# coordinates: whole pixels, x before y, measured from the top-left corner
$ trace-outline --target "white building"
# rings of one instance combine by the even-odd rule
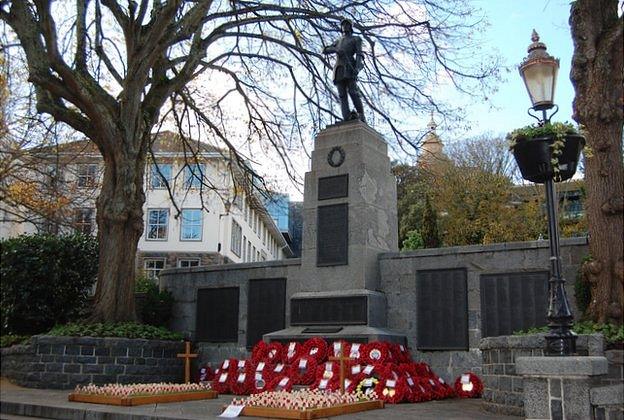
[[[207,144],[195,142],[181,143],[172,132],[160,133],[154,144],[146,167],[144,216],[145,230],[138,243],[137,269],[152,279],[164,268],[177,267],[189,267],[212,264],[251,262],[284,259],[293,254],[275,223],[259,200],[253,194],[247,193],[242,172],[219,150]],[[16,209],[9,209],[3,204],[0,236],[5,237],[41,231],[67,232],[72,229],[95,234],[95,200],[103,168],[102,158],[92,143],[87,140],[64,144],[36,153],[40,164],[49,166],[56,162],[56,167],[44,172],[63,186],[62,193],[72,205],[57,209],[67,217],[56,217],[65,221],[57,230],[45,218],[33,216],[27,223],[18,223],[11,215]],[[49,180],[42,180],[39,173],[25,182],[48,186],[53,183]]]

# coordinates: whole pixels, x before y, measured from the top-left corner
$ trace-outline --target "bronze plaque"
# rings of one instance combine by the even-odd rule
[[[348,197],[348,174],[344,174],[346,175],[341,175],[328,177],[318,178],[318,200],[324,200],[338,198]]]
[[[367,325],[367,300],[366,296],[348,296],[346,297],[312,298],[299,298],[291,300],[291,325]]]
[[[327,266],[344,265],[348,264],[348,203],[335,205],[321,206],[317,207],[317,266]]]

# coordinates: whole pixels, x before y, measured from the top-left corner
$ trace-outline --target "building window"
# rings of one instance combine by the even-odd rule
[[[241,253],[242,235],[242,229],[240,225],[234,220],[232,220],[231,243],[231,251],[236,255],[240,257]]]
[[[147,240],[167,240],[169,209],[149,209],[148,212]]]
[[[94,230],[94,213],[95,213],[93,208],[80,208],[82,209],[77,209],[75,219],[75,228],[76,232],[82,233],[87,235],[91,235]]]
[[[258,218],[256,213],[254,211],[253,214],[253,227],[254,233],[257,233],[258,225]]]
[[[244,220],[247,224],[248,222],[248,211],[249,209],[246,203],[245,202],[244,211]]]
[[[256,248],[254,245],[252,248],[252,261],[257,261],[257,253]]]
[[[195,188],[197,189],[201,188],[203,177],[203,170],[202,165],[198,164],[191,164],[193,165],[188,165],[184,167],[184,185],[185,189]]]
[[[246,250],[247,248],[246,246],[247,240],[246,236],[243,236],[242,243],[242,254],[243,252],[242,258],[243,262],[246,262],[246,258],[247,254]]]
[[[156,280],[160,271],[165,267],[165,258],[146,258],[142,261],[144,261],[144,267],[143,265],[145,276],[149,279]]]
[[[248,241],[247,244],[247,261],[250,262],[252,261],[253,257],[252,250],[252,246],[250,241]]]
[[[200,266],[200,259],[198,258],[186,258],[182,259],[178,259],[178,267],[181,268],[196,267]]]
[[[78,187],[95,187],[97,179],[98,164],[79,164],[77,168],[77,183]]]
[[[183,209],[181,215],[181,229],[180,240],[189,240],[200,241],[202,238],[202,213],[201,209]]]
[[[172,164],[151,164],[150,171],[150,187],[153,189],[164,189],[168,186],[166,185],[171,183],[172,168]]]

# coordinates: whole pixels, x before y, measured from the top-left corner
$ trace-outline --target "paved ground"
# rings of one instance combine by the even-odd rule
[[[187,419],[198,419],[215,418],[220,412],[223,406],[231,401],[231,396],[221,396],[217,399],[179,403],[157,404],[133,407],[117,407],[93,404],[67,402],[68,391],[27,389],[18,387],[3,379],[0,382],[0,419],[10,420],[14,419],[41,418],[103,420]],[[376,419],[390,420],[397,419],[405,420],[416,419],[422,420],[445,419],[515,419],[519,417],[508,417],[492,415],[480,409],[480,400],[465,400],[453,399],[414,404],[387,405],[385,409],[340,416],[343,420]]]

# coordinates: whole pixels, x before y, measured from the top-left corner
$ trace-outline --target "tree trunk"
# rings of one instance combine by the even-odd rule
[[[622,158],[623,110],[623,56],[622,19],[617,16],[617,0],[578,0],[572,4],[570,23],[574,47],[574,53],[570,77],[576,92],[573,118],[581,124],[592,156],[586,156],[585,179],[587,194],[586,208],[590,238],[589,245],[592,260],[586,263],[583,268],[584,277],[590,282],[592,299],[586,315],[598,322],[612,321],[622,323],[624,291],[623,286],[623,243],[624,171]]]
[[[99,247],[99,267],[94,309],[90,321],[95,322],[115,322],[136,320],[134,296],[137,245],[143,231],[143,205],[145,200],[144,187],[145,147],[134,146],[148,143],[140,139],[149,136],[149,131],[136,139],[118,130],[112,130],[115,141],[107,142],[99,138],[98,144],[115,144],[115,150],[103,150],[105,168],[100,194],[97,200],[97,216]]]

